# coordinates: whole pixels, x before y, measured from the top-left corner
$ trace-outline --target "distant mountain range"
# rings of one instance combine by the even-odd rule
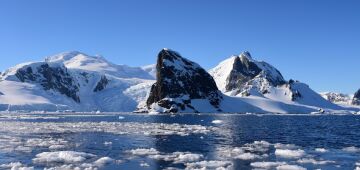
[[[232,113],[296,113],[353,113],[358,112],[360,107],[354,106],[360,104],[360,90],[353,96],[334,93],[316,93],[306,84],[293,80],[285,80],[279,70],[267,63],[253,59],[249,52],[244,52],[238,56],[233,56],[223,61],[216,67],[207,71],[197,64],[183,57],[177,52],[168,49],[164,49],[159,52],[156,64],[142,67],[132,67],[114,64],[99,56],[90,56],[80,52],[69,52],[45,58],[44,62],[33,62],[20,64],[5,71],[0,77],[0,111],[40,111],[119,112],[162,112],[166,113],[189,112],[206,112],[215,113],[219,112]]]

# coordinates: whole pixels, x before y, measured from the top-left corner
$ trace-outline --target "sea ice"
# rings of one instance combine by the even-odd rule
[[[295,150],[285,149],[276,149],[275,154],[277,156],[285,158],[299,158],[305,155],[305,151],[300,149]]]
[[[43,152],[36,155],[36,156],[37,157],[32,160],[36,163],[44,164],[51,163],[73,163],[84,162],[84,161],[93,157],[95,157],[95,155],[87,153],[82,152],[68,151],[60,151],[56,152]]]
[[[184,164],[186,165],[186,169],[190,170],[197,169],[231,169],[233,167],[233,163],[229,161],[202,161],[200,162],[188,163]]]

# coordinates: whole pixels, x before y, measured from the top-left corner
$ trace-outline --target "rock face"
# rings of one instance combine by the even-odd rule
[[[99,82],[97,84],[94,90],[92,91],[96,92],[101,91],[106,88],[106,87],[109,82],[109,80],[105,77],[107,76],[101,76],[101,78]]]
[[[360,88],[354,95],[352,102],[353,105],[360,105]]]
[[[57,91],[71,98],[75,101],[79,103],[80,99],[77,93],[79,91],[79,87],[75,84],[75,82],[68,72],[66,68],[62,65],[51,66],[47,63],[43,63],[34,68],[29,66],[28,67],[24,67],[17,70],[15,76],[22,82],[36,82],[40,84],[44,89],[45,90],[52,90]]]
[[[144,103],[150,90],[151,85],[155,82],[154,78],[141,68],[114,64],[99,56],[92,56],[79,52],[73,51],[46,57],[45,61],[22,63],[8,69],[0,76],[0,91],[4,93],[0,98],[0,111],[6,110],[17,111],[15,110],[38,111],[67,111],[94,112],[98,111],[105,112],[132,112],[137,108],[140,102]]]
[[[246,94],[250,93],[250,88],[254,86],[258,86],[261,93],[266,93],[264,86],[276,86],[285,84],[286,82],[280,72],[275,68],[269,64],[265,62],[261,62],[253,60],[249,52],[246,51],[238,56],[234,56],[222,62],[217,66],[209,71],[214,78],[218,86],[223,93],[232,92],[232,95],[236,95],[240,93]]]
[[[352,97],[349,95],[341,93],[329,92],[323,92],[325,93],[320,93],[321,96],[327,100],[333,103],[337,104],[348,105],[352,103]]]
[[[282,74],[273,66],[265,62],[256,60],[251,57],[250,53],[245,51],[238,56],[233,56],[223,61],[218,66],[208,71],[214,78],[219,89],[228,96],[246,97],[250,96],[262,99],[266,99],[287,103],[293,103],[307,105],[322,108],[327,108],[338,109],[338,106],[326,100],[313,90],[307,85],[298,81],[291,80],[287,81],[283,78]]]
[[[193,101],[199,99],[208,102],[211,106],[219,111],[221,111],[219,107],[222,97],[211,75],[197,64],[180,56],[177,52],[166,49],[163,49],[158,55],[156,70],[156,75],[157,81],[151,88],[150,94],[146,102],[147,107],[149,110],[153,110],[161,112],[199,112],[198,108],[201,107],[193,103]]]

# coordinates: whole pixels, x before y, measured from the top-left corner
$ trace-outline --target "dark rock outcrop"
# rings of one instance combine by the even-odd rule
[[[94,90],[92,91],[96,92],[101,91],[106,88],[106,87],[109,82],[109,81],[106,76],[101,76],[101,78],[97,84]]]
[[[4,95],[4,93],[0,92],[0,95]]]
[[[65,67],[58,66],[52,67],[47,63],[44,63],[35,68],[37,70],[33,70],[33,68],[29,66],[30,67],[24,67],[17,70],[15,76],[22,82],[36,82],[40,84],[44,89],[45,90],[54,90],[73,99],[75,101],[79,103],[80,99],[77,94],[79,90],[79,88],[75,83],[71,75],[70,75]]]
[[[186,109],[190,109],[194,112],[199,112],[193,104],[192,106],[191,100],[196,99],[206,99],[216,109],[220,111],[219,105],[222,99],[222,96],[218,89],[214,80],[206,71],[197,64],[180,56],[177,52],[166,49],[163,49],[158,55],[156,70],[156,75],[157,81],[152,87],[148,98],[146,102],[147,108],[150,109],[154,103],[163,108],[163,112],[180,112]]]
[[[354,95],[352,102],[353,105],[360,105],[360,88]]]
[[[270,84],[270,85],[275,86],[285,84],[286,82],[283,77],[279,71],[268,64],[264,62],[257,62],[253,60],[252,59],[250,53],[246,51],[239,56],[241,57],[236,57],[233,64],[233,68],[230,73],[230,74],[227,79],[226,89],[227,91],[231,91],[235,89],[240,89],[248,82],[252,80],[256,77],[262,77],[267,80]],[[258,66],[262,64],[262,67]]]
[[[293,79],[290,79],[288,83],[289,84],[286,84],[290,91],[291,96],[291,100],[294,101],[295,101],[301,98],[302,96],[302,95],[299,90],[296,89],[292,86],[295,86],[297,82],[298,83],[300,82],[296,80],[295,82]]]

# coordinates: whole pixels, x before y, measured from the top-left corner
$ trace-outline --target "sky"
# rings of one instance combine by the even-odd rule
[[[254,59],[266,61],[279,69],[286,79],[290,78],[304,82],[318,92],[329,91],[348,93],[354,93],[360,86],[360,0],[272,0],[250,0],[246,1],[236,0],[117,0],[0,0],[0,71],[20,63],[30,61],[42,61],[44,57],[67,51],[80,51],[90,55],[101,55],[113,63],[134,66],[140,66],[155,63],[158,52],[163,48],[169,48],[179,52],[183,56],[198,63],[206,69],[210,69],[226,58],[246,50],[251,52]]]

